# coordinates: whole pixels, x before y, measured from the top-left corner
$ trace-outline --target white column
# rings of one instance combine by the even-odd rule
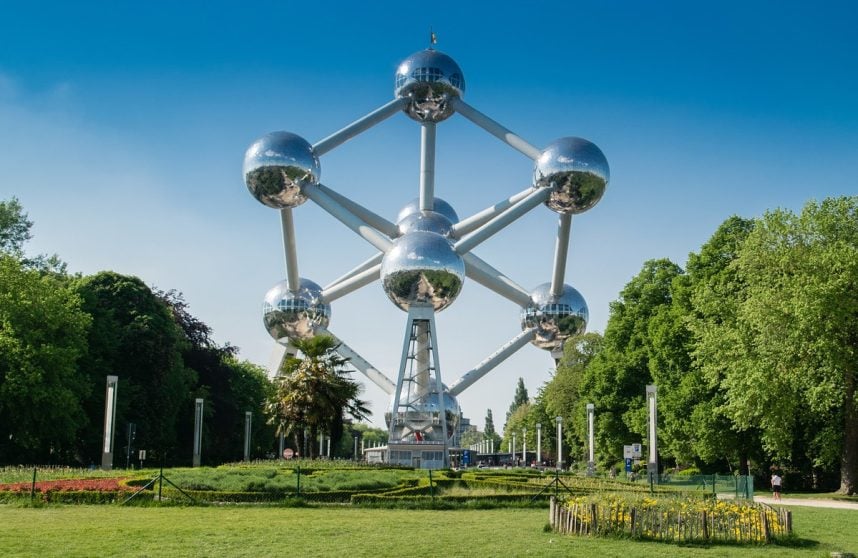
[[[646,385],[646,396],[648,408],[649,420],[649,441],[647,470],[650,478],[657,481],[658,477],[657,448],[657,385]]]
[[[252,421],[252,411],[246,411],[245,416],[245,433],[244,456],[244,460],[249,462],[250,458],[251,443]]]
[[[512,459],[514,465],[516,461],[516,435],[514,432],[512,435]]]
[[[110,471],[113,467],[114,437],[118,376],[112,375],[106,376],[106,390],[105,405],[102,460],[102,469]]]
[[[555,420],[557,428],[557,463],[556,465],[558,470],[562,469],[563,464],[562,447],[562,416],[557,416]]]
[[[542,427],[541,423],[536,423],[537,435],[537,461],[540,466],[542,464],[541,453],[541,437]]]
[[[193,445],[192,467],[198,467],[201,463],[201,437],[203,417],[203,413],[204,399],[200,398],[195,398],[195,419]]]
[[[587,413],[588,433],[588,475],[595,475],[594,446],[594,404],[588,403],[586,406]]]
[[[524,427],[522,435],[522,442],[523,446],[522,451],[522,455],[524,466],[528,466],[527,459],[527,429]]]

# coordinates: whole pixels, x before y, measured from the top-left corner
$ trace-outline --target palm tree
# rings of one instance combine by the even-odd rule
[[[315,440],[320,432],[326,433],[336,442],[342,437],[346,414],[357,421],[367,419],[370,412],[365,401],[358,399],[363,387],[350,378],[344,368],[347,361],[336,353],[337,342],[332,337],[321,335],[304,340],[292,341],[293,346],[303,354],[302,358],[288,356],[282,366],[279,374],[275,379],[275,392],[266,406],[270,424],[276,424],[279,432],[292,437],[297,449],[306,453],[306,457],[315,457]]]

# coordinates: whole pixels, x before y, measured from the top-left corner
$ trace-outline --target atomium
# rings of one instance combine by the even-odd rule
[[[263,324],[273,339],[284,344],[290,339],[306,339],[314,336],[322,328],[326,328],[330,321],[331,309],[329,305],[318,301],[322,288],[312,281],[302,278],[297,292],[290,292],[286,281],[281,281],[269,290],[265,296],[263,306]]]
[[[317,183],[320,176],[320,164],[310,144],[302,138],[289,132],[272,132],[254,142],[248,149],[245,155],[243,170],[246,185],[250,192],[258,201],[272,208],[292,208],[304,203],[306,199],[301,190],[304,185]]]
[[[283,280],[266,294],[262,320],[270,335],[279,343],[330,333],[331,302],[378,280],[390,301],[408,314],[395,383],[337,337],[337,352],[392,398],[386,418],[389,431],[389,460],[409,466],[419,459],[422,467],[449,467],[448,446],[453,443],[461,414],[457,396],[518,350],[530,344],[556,354],[567,340],[586,331],[589,312],[582,294],[564,281],[572,218],[593,208],[604,195],[611,174],[604,153],[587,139],[564,137],[540,149],[464,102],[465,80],[460,67],[450,56],[430,48],[408,56],[394,72],[394,99],[313,145],[289,132],[272,132],[253,143],[245,154],[243,173],[248,190],[261,203],[279,210],[288,280],[300,285],[291,291]],[[383,121],[402,112],[420,124],[421,138],[419,197],[408,202],[391,222],[320,182],[319,157]],[[435,125],[455,115],[466,119],[533,161],[532,170],[523,172],[521,181],[532,184],[524,190],[501,198],[492,205],[461,220],[452,205],[435,195]],[[434,315],[448,307],[460,296],[466,276],[520,307],[520,332],[448,387],[442,383]],[[475,248],[532,210],[545,205],[559,215],[551,282],[527,290],[474,254]],[[293,210],[309,199],[379,251],[324,288],[299,276]],[[323,251],[314,255],[316,261],[330,258]]]
[[[459,98],[463,96],[465,89],[464,77],[457,63],[446,54],[432,49],[428,49],[413,54],[400,63],[395,75],[394,95],[398,98],[406,98],[408,102],[404,110],[412,118],[420,122],[440,122],[451,116],[454,112],[449,100]]]
[[[551,295],[551,283],[545,283],[536,287],[531,294],[532,304],[521,310],[521,323],[522,329],[536,328],[536,332],[532,343],[539,348],[552,351],[562,348],[564,342],[569,338],[584,333],[589,317],[589,311],[583,296],[575,289],[569,285],[563,285],[563,292],[558,296]]]
[[[581,138],[568,137],[557,140],[543,150],[535,164],[534,175],[534,186],[552,189],[551,197],[546,202],[547,206],[558,213],[567,214],[577,214],[591,209],[602,197],[609,180],[609,167],[605,156],[595,144]]]

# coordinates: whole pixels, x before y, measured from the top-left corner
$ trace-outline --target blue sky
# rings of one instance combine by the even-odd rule
[[[73,271],[91,273],[105,269],[137,275],[152,286],[183,291],[194,314],[214,328],[217,340],[238,345],[244,358],[266,365],[273,345],[260,322],[261,297],[285,275],[277,212],[257,203],[240,180],[243,152],[254,139],[272,130],[288,130],[315,142],[391,99],[397,62],[426,46],[430,25],[438,35],[438,47],[458,61],[467,79],[466,101],[539,147],[567,135],[586,137],[601,147],[611,166],[611,185],[597,207],[574,219],[566,278],[589,302],[592,330],[604,330],[610,302],[647,259],[667,257],[682,265],[730,214],[752,217],[779,206],[797,210],[809,199],[858,194],[858,33],[858,5],[851,2],[726,2],[707,5],[684,2],[473,2],[434,14],[431,7],[388,2],[124,3],[0,3],[0,200],[17,195],[35,223],[30,252],[59,253]],[[390,218],[418,192],[419,126],[399,114],[321,158],[323,183]],[[527,159],[456,115],[439,126],[435,191],[464,217],[529,186],[532,167]],[[448,384],[518,332],[518,308],[469,280],[456,304],[437,316],[442,374]],[[331,329],[376,366],[392,376],[397,369],[406,315],[391,305],[377,283],[334,303]],[[475,251],[527,289],[549,280],[557,215],[541,206]],[[324,285],[373,253],[370,247],[309,202],[295,211],[301,275]],[[501,425],[520,376],[533,396],[551,374],[550,355],[529,345],[460,396],[465,414],[481,426],[488,407]],[[371,384],[366,392],[380,425],[387,398]]]

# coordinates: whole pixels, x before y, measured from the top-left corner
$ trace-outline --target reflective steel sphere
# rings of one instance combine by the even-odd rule
[[[537,286],[531,294],[532,304],[521,311],[521,326],[523,330],[528,328],[537,327],[536,336],[532,342],[535,346],[547,350],[560,349],[568,338],[585,332],[589,316],[587,304],[581,294],[575,289],[569,285],[564,284],[562,296],[558,297],[551,296],[550,289],[550,282]]]
[[[448,219],[452,223],[457,223],[459,220],[457,213],[449,203],[442,199],[435,197],[433,200],[433,211],[442,215]],[[397,218],[397,222],[403,221],[408,215],[420,212],[419,198],[414,198],[399,211]]]
[[[465,274],[464,262],[446,238],[432,232],[414,231],[396,239],[392,249],[382,258],[381,271],[382,285],[390,300],[401,309],[407,311],[412,304],[431,305],[435,311],[443,310],[455,300],[461,290]]]
[[[449,103],[450,98],[463,96],[465,89],[465,81],[461,70],[456,62],[446,54],[430,49],[413,54],[400,63],[395,75],[394,93],[396,97],[410,99],[404,110],[411,118],[420,122],[440,122],[452,115],[453,110]]]
[[[317,184],[320,177],[320,164],[310,144],[302,138],[289,132],[272,132],[255,141],[248,149],[245,155],[243,170],[245,182],[252,195],[260,202],[270,207],[279,209],[295,207],[307,200],[300,189],[306,184]]]
[[[554,211],[564,214],[578,214],[592,208],[602,197],[609,181],[609,165],[602,151],[594,144],[582,138],[566,137],[555,141],[544,150],[536,162],[534,170],[534,186],[552,188],[552,193],[546,205]]]
[[[394,431],[393,440],[398,441],[426,441],[443,442],[443,432],[440,422],[440,411],[439,400],[437,391],[432,391],[412,401],[403,394],[400,404],[407,400],[412,410],[400,414]],[[448,439],[454,437],[461,415],[461,409],[456,398],[447,392],[447,386],[444,386],[444,404]],[[389,430],[391,419],[391,412],[394,402],[393,396],[385,416],[385,420]],[[435,378],[430,379],[434,387]]]
[[[320,327],[325,328],[330,322],[331,306],[317,301],[322,289],[319,285],[309,280],[301,278],[298,293],[292,293],[288,290],[286,281],[280,282],[267,292],[263,304],[263,322],[270,335],[279,342],[285,339],[305,339],[313,337]]]
[[[442,236],[448,236],[452,228],[452,224],[448,218],[437,212],[431,210],[426,212],[421,212],[411,213],[397,223],[400,235],[404,235],[414,231],[422,231],[433,232]]]

